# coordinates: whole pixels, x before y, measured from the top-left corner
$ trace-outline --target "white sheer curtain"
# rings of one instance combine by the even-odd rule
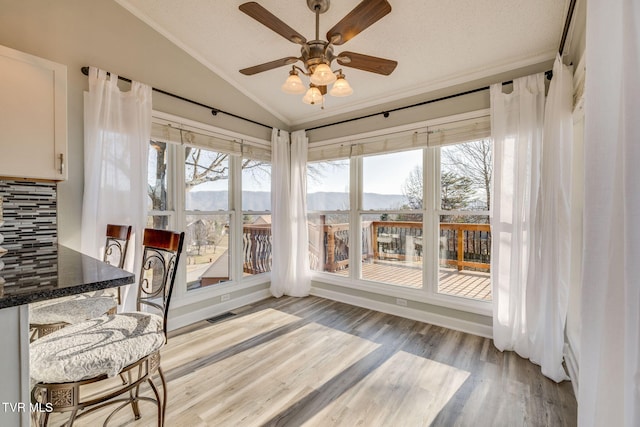
[[[140,249],[142,245],[142,236],[146,221],[147,197],[147,161],[151,127],[152,88],[137,82],[132,83],[130,91],[122,92],[118,89],[116,75],[107,76],[105,71],[91,67],[89,73],[89,92],[85,98],[84,125],[85,130],[84,151],[84,188],[81,243],[82,252],[100,259],[104,248],[106,226],[108,223],[132,225],[134,235],[125,266],[127,270],[138,273],[140,265]],[[135,287],[123,288],[123,310],[135,310]]]
[[[273,257],[271,275],[271,293],[277,297],[287,295],[300,297],[308,295],[310,290],[310,273],[308,259],[308,233],[306,215],[306,162],[308,141],[303,130],[292,133],[292,144],[289,143],[289,133],[273,129],[272,134],[272,206],[273,212],[272,219]]]
[[[580,341],[578,420],[579,426],[640,426],[640,278],[638,267],[640,256],[640,4],[637,0],[606,1],[602,0],[588,0],[587,5],[585,105],[585,187],[582,298],[582,327]]]
[[[530,357],[529,329],[527,323],[527,279],[530,267],[530,259],[535,250],[532,246],[536,232],[535,226],[536,204],[538,197],[545,94],[544,77],[542,73],[536,75],[514,79],[512,94],[503,93],[501,83],[490,87],[492,131],[494,142],[494,186],[493,215],[491,220],[492,236],[492,263],[491,270],[493,289],[493,336],[496,347],[500,350],[514,350],[523,357]]]
[[[565,339],[564,332],[567,315],[571,258],[571,211],[570,207],[572,146],[573,140],[573,74],[571,69],[563,64],[560,55],[557,55],[553,68],[553,77],[551,81],[545,107],[542,148],[540,183],[536,210],[535,225],[536,234],[533,238],[532,252],[526,291],[527,297],[527,326],[530,343],[529,359],[540,366],[543,374],[557,382],[569,379],[562,365]]]

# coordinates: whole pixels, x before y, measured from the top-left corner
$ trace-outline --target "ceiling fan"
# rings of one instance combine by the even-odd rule
[[[333,46],[342,45],[379,20],[391,11],[391,7],[387,0],[364,0],[326,33],[326,41],[319,38],[319,16],[330,8],[330,0],[307,0],[308,8],[316,14],[315,39],[309,41],[303,36],[256,2],[249,2],[239,5],[240,10],[293,43],[301,45],[300,57],[290,56],[239,70],[243,75],[252,75],[283,66],[293,65],[288,78],[282,88],[287,93],[307,93],[303,99],[304,103],[315,104],[324,100],[328,85],[334,83],[329,93],[334,96],[347,96],[353,92],[341,70],[331,71],[331,64],[334,60],[340,65],[383,75],[390,75],[398,65],[395,61],[353,52],[334,53]],[[310,78],[311,83],[308,90],[298,75],[298,71]],[[302,62],[304,69],[295,65],[298,61]]]

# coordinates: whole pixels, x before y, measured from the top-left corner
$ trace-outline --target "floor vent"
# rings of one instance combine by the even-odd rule
[[[210,318],[206,319],[209,323],[217,323],[231,317],[234,317],[236,314],[229,312]]]

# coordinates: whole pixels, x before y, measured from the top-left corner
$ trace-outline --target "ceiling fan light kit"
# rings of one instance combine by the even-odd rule
[[[240,10],[293,43],[301,45],[301,56],[283,58],[240,70],[243,75],[252,75],[287,65],[293,65],[289,75],[281,88],[283,92],[291,94],[301,94],[306,91],[302,102],[313,105],[320,103],[324,109],[324,96],[327,92],[327,86],[333,84],[329,94],[338,97],[350,96],[354,91],[345,78],[342,69],[332,70],[331,65],[334,60],[340,65],[383,75],[390,75],[397,65],[396,61],[347,51],[337,55],[333,51],[333,46],[343,44],[383,17],[392,10],[387,0],[364,0],[331,29],[326,33],[326,41],[319,38],[319,15],[329,10],[330,0],[307,0],[307,7],[316,14],[315,40],[307,41],[305,37],[290,27],[256,2],[248,2],[239,6]],[[298,72],[308,77],[310,81],[309,90],[304,84]],[[302,62],[304,69],[294,64],[298,61]]]

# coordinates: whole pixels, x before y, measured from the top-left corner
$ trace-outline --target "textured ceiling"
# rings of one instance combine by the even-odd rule
[[[300,56],[299,46],[290,42],[240,11],[238,7],[244,0],[115,0],[120,4],[273,114],[292,126],[455,85],[550,60],[554,57],[560,41],[568,0],[388,0],[393,8],[390,13],[348,42],[335,48],[335,52],[350,51],[396,60],[399,64],[390,77],[342,67],[355,93],[347,98],[326,97],[325,108],[303,104],[300,95],[289,95],[281,92],[280,87],[288,75],[289,67],[282,67],[251,76],[244,76],[237,70],[288,56]],[[315,37],[315,16],[307,7],[305,0],[258,0],[258,3],[310,40]],[[328,11],[320,16],[320,37],[358,4],[360,0],[333,0]]]

